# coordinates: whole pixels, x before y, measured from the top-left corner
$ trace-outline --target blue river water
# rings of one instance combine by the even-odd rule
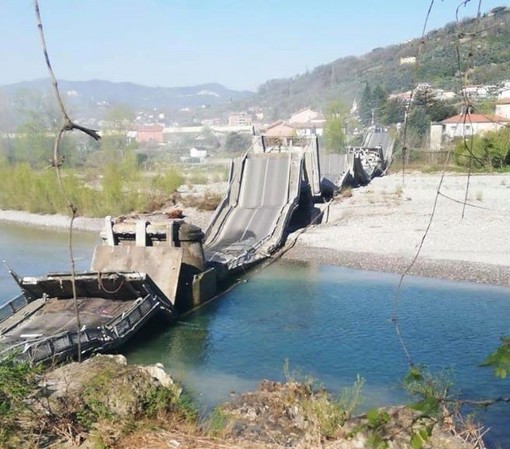
[[[408,364],[391,320],[398,277],[394,275],[359,271],[336,267],[283,262],[274,264],[206,306],[188,315],[162,333],[147,337],[127,350],[128,361],[135,363],[161,362],[189,388],[205,407],[228,399],[230,393],[253,390],[262,378],[284,381],[284,367],[287,362],[291,370],[312,377],[334,393],[353,385],[358,374],[365,379],[363,408],[410,401],[400,385],[407,371]],[[397,309],[402,335],[415,363],[424,364],[434,373],[447,373],[460,397],[467,399],[493,398],[509,395],[510,382],[496,379],[490,369],[478,367],[484,359],[499,343],[499,337],[510,334],[510,289],[409,277],[406,282]],[[491,446],[510,447],[510,405],[498,405],[478,413],[479,420],[492,428],[487,440]]]
[[[207,305],[183,317],[166,329],[144,331],[140,337],[121,349],[131,363],[161,363],[190,390],[204,410],[228,399],[231,393],[253,390],[262,379],[285,380],[284,366],[304,377],[311,376],[334,393],[351,386],[359,375],[365,379],[362,408],[401,403],[409,400],[401,387],[401,381],[407,371],[407,361],[390,319],[396,307],[403,338],[415,363],[423,364],[436,373],[447,370],[458,396],[467,399],[487,399],[510,395],[510,381],[495,379],[491,370],[479,366],[486,356],[498,346],[500,336],[510,335],[510,289],[413,277],[407,277],[399,302],[395,302],[396,275],[280,261],[259,272],[250,274],[241,284]],[[0,224],[0,259],[5,259],[21,274],[42,274],[48,271],[68,271],[67,250],[67,233]],[[479,420],[491,429],[486,439],[489,447],[510,447],[510,405],[500,404],[476,412]],[[75,249],[78,269],[87,269],[97,237],[93,234],[77,233]],[[15,285],[3,271],[0,277],[0,302],[18,292]]]
[[[0,304],[10,299],[19,293],[19,289],[12,279],[7,270],[3,265],[3,260],[16,272],[21,276],[36,275],[43,275],[49,272],[66,272],[70,270],[68,245],[70,233],[66,230],[47,229],[0,222]],[[75,260],[76,270],[89,270],[94,246],[100,239],[96,233],[73,231],[73,252]]]

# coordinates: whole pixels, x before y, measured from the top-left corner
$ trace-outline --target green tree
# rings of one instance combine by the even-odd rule
[[[215,150],[220,147],[220,143],[217,137],[213,131],[210,127],[203,127],[201,133],[194,141],[199,145],[206,147],[207,149],[211,149]]]
[[[13,150],[11,160],[15,163],[21,163],[25,162],[30,164],[34,168],[42,168],[48,165],[52,157],[52,151],[54,138],[54,131],[48,129],[42,118],[34,117],[26,121],[16,129],[16,136],[13,142]]]
[[[387,100],[382,109],[380,117],[381,123],[387,125],[399,123],[403,123],[405,116],[405,110],[406,106],[404,102],[397,99],[392,99],[388,101]]]
[[[12,144],[12,153],[10,159],[13,163],[27,162],[34,168],[41,168],[47,166],[53,155],[53,144],[56,133],[62,121],[59,111],[52,97],[48,97],[41,94],[35,94],[30,91],[20,91],[16,99],[16,112],[20,118],[21,124],[16,128],[15,137]],[[62,148],[68,144],[69,139],[66,137],[62,142]]]
[[[362,124],[366,126],[370,125],[372,118],[372,111],[374,107],[372,95],[372,91],[368,83],[365,83],[365,86],[362,92],[358,105],[359,117]]]
[[[430,88],[419,89],[414,95],[412,106],[413,107],[423,108],[431,121],[437,122],[454,115],[457,111],[455,107],[450,103],[437,99]]]
[[[408,134],[412,137],[410,140],[413,146],[419,146],[423,145],[425,137],[430,127],[431,120],[424,106],[415,106],[417,107],[412,107],[409,113],[407,127],[408,125]]]
[[[105,116],[105,125],[102,131],[103,135],[100,145],[102,151],[101,166],[111,164],[117,166],[121,165],[128,166],[132,169],[136,168],[136,158],[133,154],[137,144],[128,139],[128,132],[132,124],[134,113],[127,107],[120,105],[112,108]]]
[[[374,111],[375,118],[377,123],[381,122],[381,118],[384,111],[384,108],[386,104],[388,95],[386,91],[378,84],[372,91],[371,100]]]
[[[250,147],[252,140],[251,135],[238,133],[239,132],[232,132],[227,135],[225,140],[224,147],[225,151],[235,153],[246,151]]]
[[[460,166],[469,166],[471,157],[474,167],[479,168],[487,167],[490,168],[501,168],[510,163],[510,128],[504,128],[496,131],[487,132],[482,135],[477,135],[472,138],[458,140],[455,146],[456,161]]]
[[[345,152],[345,147],[346,141],[345,130],[348,114],[348,110],[345,104],[339,101],[333,101],[328,107],[325,114],[326,120],[324,127],[324,142],[326,150],[330,152]]]

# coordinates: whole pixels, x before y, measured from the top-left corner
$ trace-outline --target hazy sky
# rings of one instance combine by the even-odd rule
[[[235,89],[253,89],[269,79],[292,76],[347,55],[360,55],[373,49],[420,36],[430,0],[218,0],[40,0],[40,6],[49,52],[57,78],[69,80],[104,79],[114,81],[128,81],[153,86],[185,86],[209,82],[218,82]],[[0,85],[47,76],[36,27],[32,0],[0,0]],[[455,11],[461,0],[436,0],[430,17],[428,31],[455,20]],[[508,6],[510,2],[502,0],[482,0],[482,13],[498,6]],[[479,0],[471,0],[461,11],[462,16],[475,16]]]

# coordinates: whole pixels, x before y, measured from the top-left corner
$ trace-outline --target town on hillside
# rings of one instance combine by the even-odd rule
[[[268,120],[269,113],[258,106],[241,111],[228,111],[222,117],[204,119],[197,123],[190,124],[168,123],[163,115],[139,113],[129,125],[126,137],[141,147],[164,147],[180,138],[189,141],[189,152],[180,156],[180,162],[202,162],[222,146],[228,151],[242,151],[250,145],[250,135],[262,135],[287,141],[296,138],[317,136],[322,142],[328,135],[328,124],[336,120],[341,121],[341,129],[344,139],[337,140],[339,147],[334,147],[335,141],[322,143],[333,151],[344,152],[346,144],[355,144],[368,126],[384,126],[394,129],[397,134],[401,131],[407,112],[410,125],[422,139],[417,138],[417,147],[431,151],[441,151],[457,138],[482,134],[488,131],[496,131],[507,126],[510,121],[510,79],[497,84],[465,86],[459,93],[434,87],[427,83],[419,83],[415,89],[404,92],[381,95],[377,86],[368,96],[365,90],[359,99],[354,100],[352,105],[337,113],[306,107],[296,111],[289,116]],[[415,111],[425,108],[431,111],[422,118],[425,122],[413,121]],[[102,121],[97,125],[106,132],[115,126],[109,121]],[[465,110],[464,101],[466,99],[483,107]]]

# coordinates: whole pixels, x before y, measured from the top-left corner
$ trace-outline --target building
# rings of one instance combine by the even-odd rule
[[[292,114],[289,120],[289,124],[298,123],[310,123],[316,120],[324,120],[323,115],[318,112],[314,111],[309,108],[305,108],[293,114]]]
[[[487,115],[481,114],[463,113],[446,119],[438,123],[431,123],[430,132],[430,148],[434,151],[440,150],[443,142],[457,138],[475,135],[479,135],[489,131],[496,131],[506,126],[510,123],[510,118],[497,115]]]
[[[390,94],[388,98],[390,100],[400,101],[404,103],[409,103],[412,97],[412,91],[409,90],[409,91],[397,93],[395,94]]]
[[[252,124],[252,116],[246,112],[242,112],[238,113],[233,113],[229,115],[228,121],[228,125],[231,126],[248,126]]]
[[[198,162],[203,162],[207,156],[207,150],[201,147],[197,148],[198,147],[194,147],[190,149],[190,157],[192,161],[195,160],[200,161]]]
[[[136,128],[136,141],[139,143],[153,143],[160,144],[164,143],[163,132],[164,126],[155,124],[157,125],[141,125]]]
[[[290,126],[295,130],[295,134],[299,137],[303,137],[322,136],[324,127],[324,121],[321,123],[316,123],[312,122],[304,123],[295,123]]]
[[[456,93],[452,91],[446,91],[442,89],[433,89],[432,92],[432,96],[433,94],[434,98],[440,101],[446,101],[451,100],[456,98]]]
[[[296,130],[291,126],[287,123],[282,120],[273,123],[268,126],[265,131],[264,135],[270,137],[291,137],[296,135]]]
[[[505,118],[510,119],[510,82],[505,82],[499,93],[497,103],[496,101],[495,114]]]
[[[400,60],[400,65],[412,65],[416,64],[417,60],[415,56],[411,56],[407,57],[401,57]]]

